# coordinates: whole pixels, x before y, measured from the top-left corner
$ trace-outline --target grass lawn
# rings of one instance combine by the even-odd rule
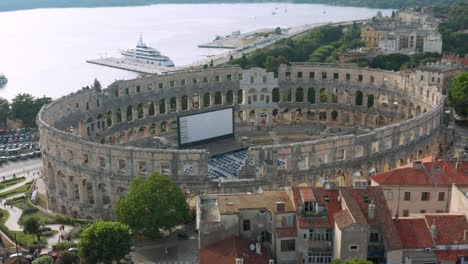
[[[0,189],[4,189],[5,188],[22,182],[26,180],[26,178],[25,177],[21,177],[19,178],[11,179],[0,182]]]
[[[25,247],[30,246],[37,244],[37,237],[36,235],[26,234],[22,231],[10,231],[4,224],[8,218],[9,214],[6,210],[0,209],[1,217],[0,223],[0,227],[4,232],[8,234],[13,241],[15,234],[17,240],[19,244]],[[40,239],[39,244],[42,248],[43,247],[47,246],[47,237],[41,236],[41,241]],[[55,231],[52,233],[54,234],[57,232]]]
[[[2,193],[0,193],[0,198],[6,198],[6,197],[21,193],[26,193],[30,187],[32,183],[33,182],[31,182],[24,185],[6,192]]]
[[[15,206],[23,210],[23,214],[21,216],[19,220],[19,223],[23,225],[25,221],[29,218],[34,217],[39,220],[40,223],[45,225],[47,224],[51,224],[56,223],[55,218],[48,215],[42,212],[30,204],[27,197],[23,197],[21,198],[12,200],[10,203]]]

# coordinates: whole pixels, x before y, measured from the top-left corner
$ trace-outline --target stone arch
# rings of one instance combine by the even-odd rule
[[[355,98],[355,104],[359,106],[362,106],[363,104],[363,95],[362,91],[358,90],[356,93]]]
[[[328,92],[326,88],[321,88],[320,91],[320,103],[327,103],[328,101]]]
[[[199,109],[200,107],[200,96],[196,93],[195,92],[192,96],[192,108],[195,109]]]
[[[156,135],[156,124],[154,123],[153,122],[150,126],[150,134],[152,135]]]
[[[331,95],[331,102],[334,103],[338,103],[338,96],[337,89],[333,89]]]
[[[419,116],[421,113],[421,106],[419,105],[417,105],[415,111],[416,116]]]
[[[378,115],[375,119],[375,126],[380,127],[380,126],[384,126],[386,122],[385,117],[381,115]]]
[[[137,117],[138,119],[142,119],[144,118],[144,114],[143,105],[144,104],[140,103],[137,106]]]
[[[418,159],[422,159],[424,156],[423,151],[420,149],[418,152],[417,157]]]
[[[217,105],[221,105],[223,103],[222,100],[222,96],[220,91],[216,91],[218,92],[215,92],[214,104]]]
[[[301,87],[297,88],[296,87],[295,101],[298,102],[303,102],[304,100],[304,89]]]
[[[240,110],[242,111],[238,111],[237,115],[239,120],[240,121],[244,121],[244,111]]]
[[[149,102],[148,105],[148,116],[154,116],[155,114],[155,109],[154,104],[153,102]]]
[[[279,88],[273,88],[272,93],[272,100],[275,104],[276,103],[280,102],[280,93]]]
[[[287,88],[283,90],[283,94],[284,102],[291,102],[292,100],[292,90],[291,88]]]
[[[249,120],[254,121],[256,120],[256,112],[255,110],[251,110],[249,113]]]
[[[94,184],[93,186],[92,182],[86,182],[86,180],[84,180],[84,182],[86,185],[86,191],[88,199],[88,203],[91,205],[93,205],[95,204],[94,191]]]
[[[307,95],[307,99],[308,103],[313,104],[315,104],[315,88],[313,87],[309,87],[308,90]]]
[[[101,199],[102,205],[110,205],[111,201],[111,199],[108,192],[107,187],[104,183],[100,183],[98,186],[99,193],[101,194]]]
[[[126,111],[126,115],[128,123],[129,122],[133,120],[133,109],[131,105],[128,105]]]
[[[160,131],[162,132],[166,132],[167,130],[167,123],[166,121],[162,121],[160,124]]]
[[[237,103],[239,104],[243,104],[244,102],[243,94],[244,94],[243,90],[241,89],[240,88],[237,92]]]
[[[159,113],[161,114],[165,114],[166,112],[166,99],[162,98],[164,99],[160,99],[159,102]]]
[[[146,127],[144,126],[140,126],[138,130],[138,136],[140,136],[140,137],[145,135],[146,129]]]
[[[170,112],[173,113],[177,111],[177,100],[175,96],[174,96],[170,98]]]
[[[374,106],[374,95],[371,93],[367,95],[367,107],[370,108]]]
[[[106,115],[106,123],[107,127],[112,127],[113,124],[112,119],[112,111],[108,111]]]
[[[121,108],[118,108],[116,112],[116,120],[117,118],[116,122],[118,123],[121,123],[123,121],[122,118],[122,113]]]
[[[188,103],[189,105],[188,97],[187,95],[183,95],[181,98],[181,110],[186,111],[184,110],[188,110]]]
[[[228,90],[226,93],[226,104],[228,105],[232,105],[233,103],[233,92],[232,90]]]
[[[210,107],[211,105],[210,96],[210,92],[209,94],[208,92],[204,94],[203,99],[203,107]]]
[[[334,109],[331,113],[332,120],[335,121],[337,120],[338,116],[338,112],[335,110]]]

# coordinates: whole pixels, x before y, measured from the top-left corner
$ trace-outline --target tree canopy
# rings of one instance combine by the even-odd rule
[[[448,98],[449,102],[454,108],[457,114],[463,117],[468,116],[468,71],[458,75],[453,78],[451,83],[451,87],[448,94]]]
[[[153,173],[145,179],[138,177],[134,179],[126,196],[117,203],[117,211],[118,220],[129,225],[133,231],[144,233],[148,235],[159,235],[161,230],[169,230],[178,225],[185,222],[189,217],[188,205],[187,205],[184,194],[179,187],[166,176],[161,175],[157,173]]]
[[[119,222],[105,221],[98,221],[91,224],[83,230],[80,236],[79,247],[79,255],[83,257],[88,263],[95,263],[102,262],[106,264],[110,264],[114,261],[118,261],[125,257],[131,250],[132,242],[130,231],[128,226]]]
[[[52,101],[50,97],[46,97],[36,98],[29,94],[23,93],[24,94],[19,94],[14,98],[12,100],[11,105],[10,116],[13,118],[22,120],[25,126],[30,127],[36,127],[36,118],[37,114],[43,105],[47,104]]]
[[[39,221],[34,217],[30,217],[32,218],[27,219],[24,224],[24,233],[29,234],[35,234],[37,237],[37,241],[40,241],[41,230]]]
[[[33,263],[30,264],[51,264],[53,263],[53,259],[49,256],[42,256],[38,258],[31,262]]]
[[[2,125],[6,127],[6,124],[7,120],[10,110],[10,106],[9,101],[3,98],[0,98],[0,126],[2,126]]]

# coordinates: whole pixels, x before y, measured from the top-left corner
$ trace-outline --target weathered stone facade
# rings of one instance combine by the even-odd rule
[[[224,67],[190,71],[117,82],[102,90],[82,90],[59,99],[44,107],[39,114],[37,121],[40,130],[45,176],[49,197],[49,207],[53,210],[73,217],[88,218],[112,218],[114,202],[124,195],[134,177],[157,171],[168,175],[183,188],[192,192],[223,192],[249,190],[263,186],[271,187],[304,182],[316,182],[322,177],[333,180],[339,176],[341,183],[353,184],[353,176],[358,170],[366,180],[368,170],[382,171],[439,151],[438,139],[443,108],[443,97],[434,86],[416,79],[413,73],[381,71],[347,65],[313,64],[294,64],[290,66],[281,66],[277,77],[260,69],[242,70],[237,67]],[[177,116],[217,109],[234,106],[236,129],[268,131],[277,126],[293,126],[312,127],[319,124],[374,128],[363,134],[331,137],[326,139],[296,143],[253,146],[248,149],[248,164],[241,170],[239,181],[213,181],[207,177],[209,154],[204,150],[191,149],[181,150],[176,148],[156,149],[130,147],[126,144],[133,138],[140,136],[162,136],[173,139],[177,137]],[[188,166],[194,169],[189,173],[184,169]]]

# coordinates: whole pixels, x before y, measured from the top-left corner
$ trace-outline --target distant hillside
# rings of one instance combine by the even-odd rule
[[[264,2],[306,3],[312,3],[329,4],[351,6],[385,8],[398,8],[410,6],[424,6],[439,3],[448,4],[462,1],[466,2],[468,0],[293,0],[289,1],[273,0],[268,1],[264,0],[2,0],[0,3],[0,11],[6,11],[30,9],[41,8],[54,8],[77,7],[100,7],[123,6],[135,6],[155,4],[174,4],[189,3],[193,4],[210,3],[241,3]]]

